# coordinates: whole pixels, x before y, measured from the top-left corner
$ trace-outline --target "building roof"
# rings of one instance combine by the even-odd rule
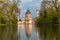
[[[31,13],[28,9],[26,13],[27,14],[31,14]]]

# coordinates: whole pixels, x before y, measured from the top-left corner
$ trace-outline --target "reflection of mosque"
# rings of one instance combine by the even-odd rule
[[[20,20],[18,21],[18,30],[19,30],[20,26],[22,25],[22,26],[24,25],[25,28],[27,33],[30,34],[32,27],[34,23],[34,20],[33,20],[31,12],[29,10],[27,10],[26,14],[25,14],[25,18],[23,20]],[[36,17],[38,17],[38,10],[36,10]],[[18,32],[20,32],[18,31]]]
[[[28,10],[27,11],[25,15],[25,31],[27,36],[29,37],[30,36],[32,31],[32,27],[33,21],[31,12]]]
[[[34,24],[34,20],[33,20],[31,12],[28,10],[27,11],[25,15],[25,18],[22,20],[18,21],[18,30],[19,30],[19,29],[21,25],[25,27],[25,31],[27,34],[28,37],[31,33],[32,29],[32,25]],[[19,32],[19,31],[18,31],[18,32]]]
[[[25,18],[23,20],[18,21],[18,32],[21,33],[22,35],[24,35],[24,33],[22,33],[23,32],[23,30],[21,30],[22,27],[24,29],[26,35],[29,38],[31,37],[31,35],[34,35],[35,37],[33,37],[35,39],[36,35],[34,35],[34,34],[36,34],[36,30],[33,30],[34,29],[34,25],[33,24],[34,24],[34,20],[33,20],[31,12],[28,9],[27,12],[26,11]],[[38,10],[36,10],[38,14]],[[38,18],[38,15],[37,15]],[[22,31],[22,32],[19,32]],[[33,33],[35,33],[33,34]],[[35,32],[34,31],[35,31]],[[37,33],[38,34],[38,33]]]

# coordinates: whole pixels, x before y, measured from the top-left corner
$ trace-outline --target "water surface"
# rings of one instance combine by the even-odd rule
[[[41,40],[39,39],[39,34],[37,35],[37,31],[36,31],[35,25],[32,26],[30,25],[30,26],[28,26],[28,28],[26,28],[26,26],[25,25],[21,25],[19,27],[20,40]],[[28,31],[30,29],[30,31],[26,33],[26,31]],[[31,32],[30,35],[29,35],[29,32]],[[30,36],[27,36],[27,34]],[[29,27],[30,27],[30,28]],[[27,29],[27,30],[26,30]]]

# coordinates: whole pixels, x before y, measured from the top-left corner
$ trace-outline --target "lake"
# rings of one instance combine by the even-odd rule
[[[35,25],[20,25],[18,28],[18,33],[20,38],[18,39],[21,40],[40,40],[39,34],[35,27]]]

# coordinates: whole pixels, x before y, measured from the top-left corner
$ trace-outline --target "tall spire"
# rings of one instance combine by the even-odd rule
[[[36,17],[40,16],[39,15],[39,11],[40,10],[36,9]]]

